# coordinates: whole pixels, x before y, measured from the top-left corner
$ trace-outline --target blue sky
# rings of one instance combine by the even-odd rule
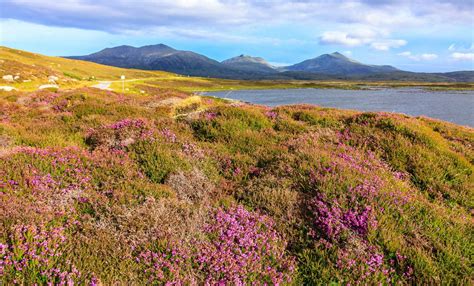
[[[164,43],[178,49],[192,50],[218,60],[222,60],[241,54],[260,56],[273,63],[282,65],[294,63],[326,53],[338,51],[364,63],[377,64],[390,64],[405,70],[430,72],[439,71],[474,70],[474,5],[472,0],[395,1],[387,0],[331,1],[308,1],[302,0],[278,1],[178,0],[114,0],[1,0],[0,5],[0,45],[51,55],[80,55],[87,54],[109,47],[125,44],[135,46]]]

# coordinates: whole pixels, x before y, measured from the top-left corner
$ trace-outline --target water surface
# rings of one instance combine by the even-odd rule
[[[213,92],[205,93],[207,95],[238,100],[261,105],[274,106],[294,104],[313,104],[328,107],[366,111],[382,111],[402,113],[414,116],[420,116],[422,115],[447,121],[461,125],[474,126],[474,91],[432,91],[416,88],[388,88],[386,89],[356,90],[322,89],[283,89],[261,90],[244,90]]]

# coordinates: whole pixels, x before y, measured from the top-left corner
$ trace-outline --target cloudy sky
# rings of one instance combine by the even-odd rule
[[[326,53],[339,51],[362,62],[374,64],[390,64],[402,69],[417,71],[437,71],[474,70],[474,0],[391,1],[387,0],[334,1],[314,0],[273,1],[267,0],[234,1],[224,0],[113,0],[0,0],[0,45],[51,55],[83,55],[109,47],[126,44],[136,46],[164,43],[178,49],[191,50],[219,60],[242,54],[261,56],[273,63],[282,65],[297,62]]]

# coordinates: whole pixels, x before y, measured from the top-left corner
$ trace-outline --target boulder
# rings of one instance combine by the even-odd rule
[[[4,75],[2,78],[3,80],[11,82],[14,81],[14,77],[11,75]]]
[[[58,89],[59,87],[58,85],[54,84],[47,84],[39,86],[39,89],[47,89],[49,88],[54,89]]]
[[[59,78],[56,76],[52,76],[52,75],[48,77],[49,82],[51,83],[55,83]]]
[[[16,88],[9,86],[0,86],[0,91],[8,91],[17,90]]]

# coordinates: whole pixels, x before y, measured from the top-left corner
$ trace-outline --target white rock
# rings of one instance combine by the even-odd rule
[[[14,78],[14,80],[17,80],[21,77],[17,75],[16,75]]]
[[[54,88],[58,88],[60,87],[56,84],[47,84],[43,85],[39,86],[38,90],[39,89]]]
[[[59,78],[56,76],[49,76],[48,79],[50,83],[55,83]]]
[[[0,90],[7,91],[17,90],[16,88],[9,86],[0,86]]]
[[[25,80],[23,80],[24,83],[29,82],[31,82],[31,80],[29,79]]]
[[[1,78],[6,81],[10,81],[10,82],[14,80],[13,76],[11,75],[5,75]]]

